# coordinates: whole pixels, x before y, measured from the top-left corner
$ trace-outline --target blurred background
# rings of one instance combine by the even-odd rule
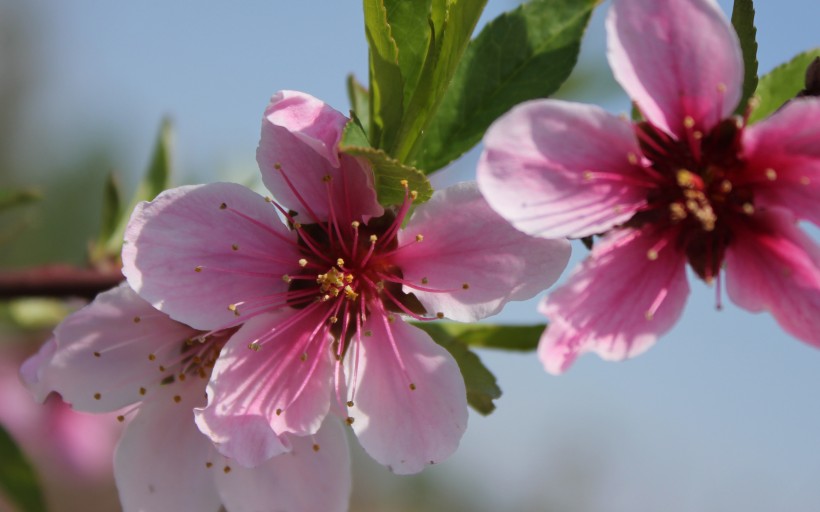
[[[552,511],[561,512],[820,511],[820,352],[784,334],[768,315],[753,315],[727,304],[717,313],[713,289],[693,281],[691,297],[681,322],[648,353],[626,363],[604,363],[592,355],[584,357],[562,378],[546,375],[535,355],[480,351],[481,360],[495,373],[504,393],[491,417],[472,415],[459,451],[447,461],[413,477],[396,477],[367,457],[356,444],[352,511]],[[42,200],[0,214],[0,267],[9,268],[55,262],[84,263],[88,241],[97,234],[105,175],[116,170],[128,197],[147,164],[161,119],[168,115],[175,125],[175,184],[228,180],[257,185],[255,154],[262,112],[270,96],[279,89],[305,90],[345,112],[349,108],[344,83],[350,72],[366,83],[367,58],[360,2],[335,0],[294,2],[249,0],[243,2],[51,0],[0,0],[0,186],[38,189]],[[118,510],[107,455],[98,456],[95,448],[109,449],[117,435],[115,421],[104,417],[103,435],[80,419],[68,421],[97,440],[78,454],[38,454],[38,440],[23,443],[47,485],[51,510]],[[816,0],[756,2],[760,74],[819,44],[820,5]],[[7,325],[0,330],[1,422],[12,432],[27,432],[39,424],[38,438],[59,441],[62,430],[50,423],[63,412],[35,409],[15,387],[14,366],[48,336],[47,320],[24,336]],[[606,66],[604,24],[608,1],[596,11],[585,40],[579,65],[560,96],[599,104],[615,112],[629,112],[629,103]],[[434,177],[435,186],[473,178],[477,149]],[[510,306],[495,322],[539,323],[535,300]],[[517,4],[508,0],[490,0],[480,25]],[[580,261],[587,251],[578,244],[572,262]],[[725,13],[731,13],[731,1],[720,1]]]

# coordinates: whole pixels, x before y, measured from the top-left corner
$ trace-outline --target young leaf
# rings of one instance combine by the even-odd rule
[[[347,80],[347,87],[348,95],[352,110],[362,126],[365,130],[365,135],[370,123],[369,91],[350,73]]]
[[[420,328],[427,330],[428,326],[432,326],[436,329],[445,332],[449,336],[468,346],[474,347],[490,348],[517,351],[531,351],[536,349],[540,338],[546,328],[546,324],[526,325],[466,324],[451,322],[436,322],[432,324],[420,324]]]
[[[430,21],[433,33],[422,73],[408,105],[394,144],[385,146],[394,157],[403,162],[408,160],[417,145],[420,138],[435,115],[457,69],[487,0],[435,0],[433,6]]]
[[[398,61],[398,48],[393,38],[387,16],[387,10],[382,0],[364,0],[365,30],[369,48],[370,114],[369,134],[371,145],[375,147],[385,147],[386,141],[392,141],[401,122],[403,110],[404,85]]]
[[[738,35],[740,41],[745,70],[744,77],[742,96],[735,113],[741,115],[745,110],[748,102],[757,87],[758,81],[757,73],[758,69],[757,52],[758,46],[756,40],[756,28],[754,24],[755,13],[753,0],[735,0],[732,13],[731,21]]]
[[[526,100],[547,96],[556,91],[569,75],[577,60],[581,40],[592,10],[599,0],[534,0],[492,20],[470,44],[435,115],[416,144],[419,149],[409,161],[427,173],[440,169],[476,144],[493,121],[514,105]]]
[[[376,149],[367,145],[367,139],[362,128],[355,117],[346,125],[339,147],[340,151],[356,156],[368,159],[372,165],[379,202],[385,206],[399,204],[404,200],[405,188],[401,181],[407,180],[409,190],[417,192],[416,202],[420,203],[426,201],[432,196],[433,190],[429,181],[423,173],[416,169],[402,164],[388,155],[382,150]]]
[[[110,173],[106,182],[103,194],[103,202],[101,216],[101,227],[97,242],[93,244],[91,251],[90,258],[92,262],[101,262],[110,256],[107,253],[109,244],[112,238],[116,235],[119,224],[125,214],[122,203],[122,196],[119,184],[114,173]]]
[[[788,62],[777,67],[761,78],[755,93],[759,100],[759,104],[751,113],[749,123],[754,123],[766,117],[774,112],[786,102],[791,99],[804,88],[807,69],[817,57],[820,57],[820,47],[799,54]]]
[[[45,504],[35,472],[7,431],[0,427],[0,486],[5,494],[22,512],[41,512],[46,510]]]
[[[428,21],[430,14],[432,0],[384,0],[386,15],[398,52],[398,63],[404,83],[404,94],[403,105],[407,105],[419,79],[425,60],[432,35]]]
[[[34,189],[11,190],[2,188],[4,189],[0,189],[0,211],[19,206],[41,199],[41,195],[40,192]]]
[[[502,390],[498,387],[495,377],[483,364],[477,355],[458,339],[452,336],[439,323],[415,323],[416,326],[423,329],[440,345],[450,352],[456,361],[464,379],[467,392],[467,401],[475,410],[484,415],[490,414],[495,408],[494,400],[500,398]]]

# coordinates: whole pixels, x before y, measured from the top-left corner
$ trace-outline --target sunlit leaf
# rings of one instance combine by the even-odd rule
[[[820,47],[799,54],[788,62],[777,67],[767,74],[761,77],[755,94],[759,101],[759,105],[752,111],[749,122],[753,123],[773,113],[787,101],[791,99],[804,88],[807,69],[817,57],[820,57]]]
[[[356,79],[354,75],[350,74],[347,80],[347,88],[348,96],[353,113],[359,120],[366,133],[370,125],[370,120],[369,91]]]
[[[741,114],[745,111],[747,102],[757,88],[758,80],[757,74],[758,70],[756,32],[754,21],[755,12],[752,0],[735,0],[732,13],[731,21],[740,41],[745,70],[741,100],[735,113]]]
[[[450,336],[469,346],[517,351],[531,351],[536,349],[538,342],[546,327],[546,324],[525,325],[466,324],[451,322],[436,322],[431,324],[420,325],[421,328],[426,329],[431,325],[445,332]]]
[[[368,159],[373,168],[378,199],[384,206],[399,204],[404,200],[406,190],[415,191],[417,194],[416,203],[426,202],[432,196],[433,190],[426,176],[420,170],[402,164],[388,155],[382,150],[373,148],[366,145],[367,139],[360,124],[354,119],[347,123],[339,148],[341,152]],[[403,184],[403,181],[407,182],[407,190]]]
[[[429,22],[432,0],[384,0],[387,19],[391,29],[391,34],[397,46],[398,63],[404,83],[404,94],[403,105],[407,105],[417,84],[423,68],[432,36],[433,36]]]
[[[576,63],[581,41],[591,13],[598,0],[534,0],[492,20],[470,44],[445,95],[409,161],[419,168],[429,173],[441,168],[474,146],[492,122],[514,105],[526,100],[548,96],[556,91],[569,75]]]
[[[33,469],[7,431],[0,427],[0,486],[6,497],[23,512],[42,512],[46,510],[45,504],[37,477]]]
[[[32,189],[20,189],[16,190],[0,188],[0,211],[30,203],[38,200],[42,197],[39,191]]]
[[[484,415],[490,414],[495,408],[494,400],[500,398],[501,390],[498,386],[494,375],[486,368],[477,355],[456,337],[452,336],[443,324],[435,323],[418,323],[414,324],[425,331],[440,345],[450,352],[456,361],[464,379],[467,392],[467,401],[475,410]]]

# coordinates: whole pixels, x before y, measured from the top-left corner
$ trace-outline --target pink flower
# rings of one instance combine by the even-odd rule
[[[349,457],[344,432],[339,422],[328,421],[314,436],[283,439],[288,443],[288,452],[255,468],[245,468],[217,453],[209,439],[195,428],[193,409],[204,404],[205,387],[215,360],[229,333],[219,333],[203,338],[202,333],[172,320],[141,299],[128,287],[123,285],[100,295],[88,306],[66,318],[55,331],[55,337],[43,346],[40,352],[25,363],[22,370],[24,380],[40,401],[54,390],[77,410],[99,413],[129,408],[119,416],[120,421],[133,417],[126,426],[114,458],[114,473],[124,510],[145,512],[175,510],[218,511],[223,504],[229,512],[268,510],[274,502],[278,510],[307,511],[345,511],[350,490]]]
[[[579,354],[592,350],[605,359],[620,360],[643,352],[677,321],[689,291],[685,273],[686,262],[707,284],[719,279],[725,267],[728,295],[736,304],[753,312],[769,310],[784,329],[805,342],[820,347],[820,251],[796,225],[798,220],[820,222],[820,99],[796,99],[768,119],[752,126],[731,116],[741,96],[743,65],[737,36],[713,0],[614,0],[607,22],[609,59],[616,78],[631,96],[647,121],[635,124],[595,107],[550,100],[537,100],[518,106],[489,129],[478,171],[479,186],[490,204],[520,230],[543,237],[579,237],[608,233],[566,283],[541,303],[540,309],[553,322],[540,341],[539,354],[548,372],[563,373]]]
[[[569,248],[565,242],[534,239],[515,230],[488,207],[474,185],[462,184],[438,193],[408,218],[416,193],[407,189],[403,205],[385,210],[377,201],[370,164],[337,150],[347,118],[320,101],[302,93],[285,91],[275,95],[265,112],[258,155],[263,181],[277,199],[264,198],[239,185],[224,183],[176,188],[137,208],[127,229],[123,258],[125,276],[140,296],[176,320],[200,330],[214,332],[241,326],[223,348],[208,385],[208,406],[197,410],[197,424],[215,443],[219,451],[246,466],[255,466],[287,450],[286,440],[315,435],[329,413],[345,419],[370,455],[397,473],[412,473],[451,455],[465,430],[467,419],[465,386],[454,359],[424,332],[404,322],[403,316],[423,320],[445,317],[469,322],[498,312],[507,301],[529,298],[555,281],[568,260]]]

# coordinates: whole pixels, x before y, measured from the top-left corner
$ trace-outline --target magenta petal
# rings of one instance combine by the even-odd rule
[[[363,216],[378,216],[384,213],[376,198],[373,173],[368,163],[338,152],[338,146],[347,118],[323,102],[307,94],[293,91],[281,91],[273,96],[265,112],[257,157],[263,181],[278,202],[287,208],[300,213],[299,220],[304,223],[328,220],[331,215],[326,175],[332,178],[330,186],[336,215],[347,221],[358,220]],[[317,218],[312,219],[311,211]]]
[[[754,312],[768,310],[785,330],[794,336],[812,345],[820,347],[820,248],[796,226],[793,220],[786,215],[772,212],[766,214],[755,214],[753,226],[737,226],[733,242],[726,253],[727,295],[739,306]]]
[[[197,430],[193,420],[193,408],[203,401],[203,381],[192,380],[184,385],[178,384],[167,386],[144,402],[135,418],[128,425],[117,448],[114,461],[116,482],[124,512],[167,511],[219,511],[221,504],[213,483],[213,473],[223,468],[209,468],[207,464],[213,460],[213,450],[208,439]]]
[[[227,510],[231,512],[261,512],[275,509],[282,512],[343,512],[347,510],[351,488],[350,459],[345,432],[338,420],[329,419],[315,435],[302,437],[289,436],[292,451],[272,458],[256,468],[249,469],[234,465],[229,472],[217,471],[215,477],[216,486]]]
[[[820,122],[820,98],[804,98],[793,100],[772,116],[746,129],[743,144],[747,165],[744,178],[757,181],[754,199],[756,205],[787,208],[798,218],[808,220],[820,226]]]
[[[161,365],[176,361],[185,340],[198,333],[192,329],[172,320],[143,300],[125,284],[111,290],[101,293],[92,303],[67,317],[55,330],[55,350],[48,363],[38,371],[39,379],[38,385],[57,392],[77,410],[89,412],[103,412],[112,411],[143,399],[145,394],[157,388],[165,374],[158,369]]]
[[[299,252],[294,236],[280,220],[273,205],[257,194],[240,185],[224,183],[181,187],[162,192],[154,201],[138,205],[127,227],[123,252],[123,271],[132,287],[144,298],[175,319],[202,330],[219,329],[237,320],[237,315],[280,302],[275,294],[285,292],[287,287],[281,276],[298,268]]]
[[[739,41],[732,27],[714,0],[614,0],[607,20],[608,58],[616,79],[636,103],[647,120],[670,133],[681,137],[685,133],[684,120],[688,115],[695,123],[695,127],[705,133],[721,120],[732,114],[740,99],[744,70]]]
[[[539,356],[547,371],[556,374],[564,372],[579,354],[591,351],[608,360],[620,360],[638,355],[653,345],[658,336],[670,329],[680,316],[689,291],[685,270],[686,256],[675,249],[673,240],[664,248],[657,251],[657,259],[650,260],[647,255],[652,250],[667,241],[660,235],[645,231],[623,230],[609,235],[596,245],[591,255],[575,270],[566,283],[548,296],[539,307],[540,311],[548,317],[550,323],[539,344]]]
[[[354,405],[349,409],[353,428],[365,450],[377,461],[395,473],[406,474],[420,472],[426,465],[441,462],[455,451],[467,425],[467,407],[465,386],[457,364],[450,354],[435,342],[424,332],[396,318],[390,323],[382,316],[373,313],[363,327],[372,334],[356,342],[356,351],[360,349],[358,375],[355,385]]]
[[[278,313],[261,315],[249,321],[228,341],[216,363],[208,389],[208,406],[197,412],[197,423],[202,431],[209,435],[221,453],[238,461],[242,466],[254,467],[287,449],[278,436],[287,433],[302,435],[314,434],[319,428],[330,407],[333,379],[333,369],[330,336],[314,333],[326,320],[322,311],[288,310]],[[249,347],[255,343],[260,344],[257,351]]]
[[[532,237],[518,231],[491,209],[479,192],[474,182],[456,185],[435,193],[430,201],[418,207],[406,228],[399,233],[399,244],[406,247],[396,254],[394,262],[402,271],[404,279],[422,288],[442,290],[441,292],[429,292],[416,289],[411,285],[404,285],[404,292],[414,293],[431,315],[442,311],[446,317],[460,321],[473,321],[497,313],[507,301],[529,299],[556,282],[567,263],[570,253],[570,244],[565,240],[550,240]],[[415,242],[420,234],[423,238],[421,242]]]
[[[647,189],[655,186],[642,170],[639,158],[640,152],[631,124],[627,120],[616,117],[597,107],[552,100],[535,100],[515,107],[492,125],[484,138],[484,149],[477,167],[478,185],[490,205],[517,228],[527,233],[547,238],[580,237],[601,233],[629,219],[637,208],[646,202]]]

